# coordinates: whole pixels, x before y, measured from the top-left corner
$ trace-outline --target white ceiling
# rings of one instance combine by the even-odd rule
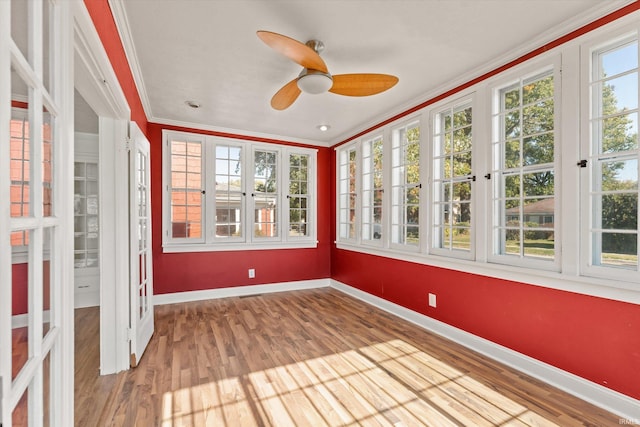
[[[629,2],[626,1],[568,0],[187,0],[110,0],[149,121],[329,146],[341,141],[369,127],[419,104],[431,97],[492,69]],[[267,47],[256,35],[257,30],[273,31],[304,42],[310,39],[321,39],[326,46],[322,56],[332,74],[369,72],[393,74],[399,77],[399,83],[387,92],[369,97],[355,98],[326,93],[318,95],[302,94],[289,110],[277,111],[270,108],[270,99],[279,88],[297,76],[301,67]],[[329,124],[332,128],[323,134],[315,127],[320,124]],[[189,99],[202,106],[195,111],[184,103]]]

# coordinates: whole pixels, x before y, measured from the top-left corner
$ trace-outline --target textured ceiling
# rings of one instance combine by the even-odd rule
[[[627,3],[623,1],[571,0],[325,0],[321,1],[235,0],[110,0],[150,121],[324,145],[331,145],[418,104],[438,93],[481,74]],[[301,67],[272,50],[257,38],[256,30],[267,30],[283,34],[303,42],[312,39],[322,40],[326,46],[322,56],[333,74],[368,72],[395,74],[400,82],[389,91],[370,97],[355,98],[326,93],[315,95],[304,94],[287,110],[277,111],[270,108],[270,99],[279,88],[297,76]],[[315,127],[320,124],[329,124],[332,128],[323,134]],[[184,103],[189,99],[202,106],[195,111]]]

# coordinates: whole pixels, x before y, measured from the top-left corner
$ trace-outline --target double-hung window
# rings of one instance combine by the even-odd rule
[[[422,186],[420,168],[420,128],[418,120],[392,130],[391,163],[391,246],[416,251],[420,250],[420,203]]]
[[[373,244],[381,245],[383,233],[383,198],[384,194],[383,179],[383,137],[379,135],[366,140],[362,144],[362,177],[361,181],[362,185],[362,204],[361,208],[362,228],[362,241]]]
[[[179,132],[164,131],[165,182],[164,225],[164,250],[169,252],[223,250],[272,249],[290,247],[316,247],[316,150],[272,144],[264,144]]]
[[[435,114],[433,124],[433,163],[432,167],[433,181],[433,219],[432,252],[452,256],[466,258],[472,257],[473,242],[471,209],[472,205],[472,183],[475,179],[472,173],[472,108],[470,100],[463,100],[441,109]]]
[[[342,148],[338,154],[338,189],[339,199],[338,203],[339,217],[338,223],[339,235],[340,240],[345,241],[355,241],[357,238],[357,207],[358,203],[357,196],[358,166],[358,152],[356,144],[352,144],[347,147]]]
[[[243,150],[242,146],[219,143],[215,148],[215,163],[214,168],[215,176],[215,214],[214,219],[215,223],[214,240],[219,241],[244,241],[243,227],[244,205],[243,201],[245,193],[243,183]]]
[[[203,220],[204,190],[203,157],[204,139],[183,134],[181,138],[175,138],[169,141],[168,153],[164,153],[169,157],[170,173],[168,197],[170,212],[170,229],[165,233],[175,242],[183,241],[196,242],[203,241]]]
[[[584,53],[589,62],[583,68],[588,71],[586,99],[589,105],[584,109],[588,116],[583,120],[587,128],[582,130],[589,136],[585,139],[587,146],[583,146],[584,157],[583,164],[587,168],[582,170],[583,188],[588,189],[583,195],[583,221],[585,241],[582,246],[583,256],[583,268],[588,275],[638,280],[639,262],[638,258],[640,225],[638,219],[639,189],[638,183],[640,151],[638,141],[638,82],[639,72],[638,63],[639,49],[637,32],[593,47],[586,47]]]
[[[493,259],[498,262],[551,269],[558,269],[555,226],[558,222],[555,178],[556,174],[557,108],[556,86],[559,80],[555,67],[518,78],[494,90],[493,133],[493,146],[492,150],[493,168],[490,178],[493,184]]]

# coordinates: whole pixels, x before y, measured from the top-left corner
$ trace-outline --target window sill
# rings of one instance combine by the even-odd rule
[[[294,249],[300,249],[317,248],[318,241],[314,240],[297,241],[282,243],[277,242],[239,243],[224,243],[214,244],[192,243],[163,243],[163,253],[177,253],[200,252],[215,252],[238,251],[267,250]]]
[[[444,256],[413,253],[384,248],[376,248],[336,242],[336,247],[340,249],[416,263],[436,267],[454,270],[489,277],[570,292],[636,304],[640,304],[640,289],[636,283],[617,280],[605,280],[601,279],[522,267],[517,267],[486,262],[444,257]]]

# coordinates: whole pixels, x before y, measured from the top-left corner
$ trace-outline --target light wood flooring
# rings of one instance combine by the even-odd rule
[[[120,374],[97,377],[98,357],[97,309],[78,309],[76,321],[76,426],[209,426],[224,427],[247,426],[503,426],[595,426],[620,425],[618,417],[335,290],[318,289],[160,306],[155,309],[156,332],[138,367]]]

